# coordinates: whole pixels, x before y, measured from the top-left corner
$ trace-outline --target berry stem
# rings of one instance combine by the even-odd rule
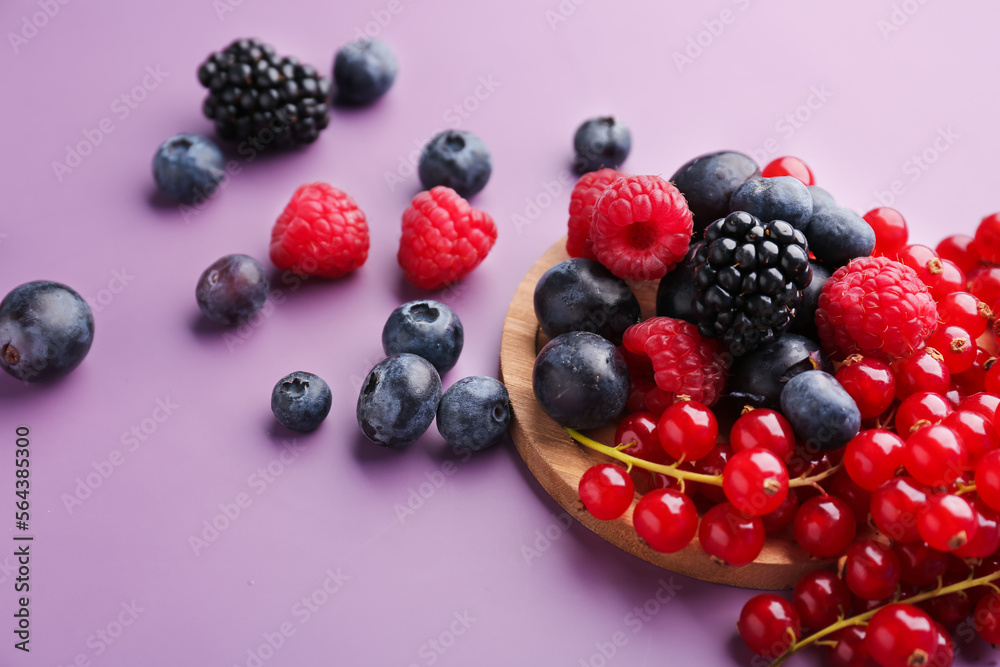
[[[638,467],[656,473],[661,473],[682,480],[720,486],[724,483],[722,474],[714,475],[708,475],[689,471],[678,468],[681,462],[670,465],[657,464],[627,454],[614,447],[606,445],[584,435],[573,429],[566,428],[567,433],[580,444],[618,460],[630,466]],[[789,488],[817,485],[815,484],[837,473],[843,465],[839,464],[813,476],[789,479]]]
[[[821,644],[820,640],[846,627],[864,624],[886,606],[883,606],[853,617],[842,619],[831,625],[793,644],[769,666],[772,667],[781,667],[790,657],[803,648],[812,644]],[[983,585],[993,586],[992,582],[1000,578],[1000,571],[977,578],[970,578],[945,587],[941,587],[898,601],[908,604],[915,604],[922,601]]]

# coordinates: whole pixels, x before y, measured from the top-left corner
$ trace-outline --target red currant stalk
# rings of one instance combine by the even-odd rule
[[[687,482],[696,482],[721,487],[723,483],[723,474],[709,475],[698,473],[680,468],[680,462],[669,465],[658,464],[626,454],[622,450],[634,443],[624,443],[616,447],[606,445],[590,438],[573,429],[565,428],[568,434],[580,444],[618,460],[628,465],[630,470],[635,467],[662,474]],[[843,464],[839,464],[811,477],[799,477],[788,480],[788,488],[812,486],[825,479],[834,475],[841,469]]]
[[[897,601],[893,600],[887,604],[858,615],[840,620],[835,623],[804,638],[793,644],[769,666],[780,667],[793,655],[800,650],[821,640],[847,627],[866,624],[878,611]],[[951,585],[937,588],[899,601],[911,605],[915,605],[920,602],[980,586],[997,587],[993,582],[1000,578],[1000,570],[991,574],[976,578],[970,578]]]

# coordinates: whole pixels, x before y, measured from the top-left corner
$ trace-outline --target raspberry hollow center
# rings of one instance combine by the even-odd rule
[[[652,247],[657,240],[657,236],[655,227],[650,221],[640,221],[628,226],[625,231],[627,244],[631,247],[637,250],[646,250]]]

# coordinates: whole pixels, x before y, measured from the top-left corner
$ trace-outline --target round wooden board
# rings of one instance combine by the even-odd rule
[[[540,331],[534,312],[533,295],[536,282],[548,268],[567,258],[564,238],[547,250],[522,280],[511,303],[503,328],[500,364],[501,377],[509,392],[514,415],[511,427],[511,435],[520,454],[531,471],[548,493],[568,512],[588,528],[616,546],[662,568],[698,579],[746,588],[775,590],[792,588],[802,575],[812,570],[830,566],[830,562],[812,559],[791,540],[770,538],[756,561],[743,567],[735,568],[715,563],[704,553],[696,539],[682,551],[672,554],[663,554],[653,551],[636,535],[631,516],[639,496],[620,519],[605,521],[597,520],[582,507],[577,490],[580,477],[591,465],[609,460],[598,453],[579,445],[555,422],[545,414],[535,398],[532,386],[532,371],[537,352],[547,339]],[[655,314],[656,282],[631,285],[642,307],[644,318]],[[611,425],[587,434],[609,445],[613,441],[615,425]]]

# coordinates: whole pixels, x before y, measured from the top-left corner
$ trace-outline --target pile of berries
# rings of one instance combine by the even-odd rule
[[[760,171],[748,156],[727,152],[700,157],[681,167],[669,182],[654,176],[630,176],[606,169],[583,175],[571,197],[567,250],[573,258],[552,268],[536,286],[535,303],[541,330],[551,338],[536,358],[533,389],[541,407],[579,442],[617,461],[594,465],[579,480],[583,507],[600,520],[629,516],[639,537],[658,553],[697,547],[719,565],[742,566],[756,560],[769,536],[782,536],[828,566],[803,577],[790,600],[772,593],[748,601],[737,626],[749,648],[781,663],[793,652],[824,639],[833,665],[951,665],[953,649],[949,632],[964,622],[991,643],[1000,643],[1000,595],[991,582],[1000,578],[1000,437],[993,423],[1000,418],[1000,377],[993,312],[1000,304],[1000,213],[984,218],[974,237],[955,235],[935,248],[909,243],[906,222],[897,210],[882,207],[859,217],[814,184],[813,172],[798,158],[779,158]],[[659,279],[656,316],[641,322],[628,281]],[[578,433],[618,419],[614,447]]]

